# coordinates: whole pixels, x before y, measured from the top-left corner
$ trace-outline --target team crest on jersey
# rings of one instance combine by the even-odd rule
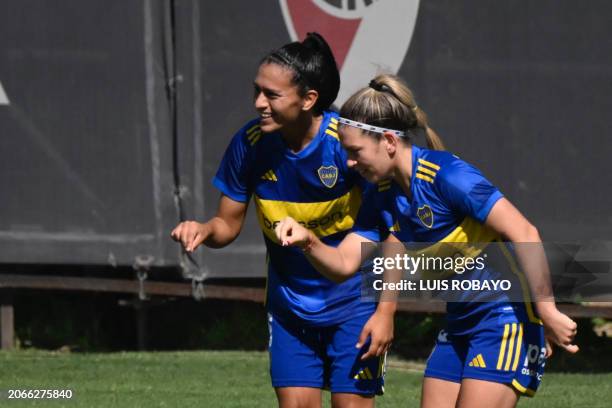
[[[340,106],[348,98],[354,89],[359,89],[380,71],[397,73],[403,62],[411,42],[418,14],[420,0],[341,0],[279,0],[283,16],[292,41],[302,41],[308,32],[316,31],[325,37],[333,51],[340,71],[342,86],[335,102]]]
[[[428,228],[432,228],[433,224],[433,212],[430,206],[426,204],[421,207],[419,207],[417,211],[417,215],[423,224],[424,225]]]
[[[317,171],[319,177],[321,181],[326,187],[331,188],[336,184],[338,176],[338,168],[334,166],[321,166]]]

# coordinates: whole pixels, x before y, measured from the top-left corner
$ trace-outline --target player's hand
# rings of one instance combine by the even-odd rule
[[[388,313],[376,311],[365,324],[361,332],[356,348],[361,348],[366,342],[369,336],[371,340],[369,348],[361,357],[361,360],[365,360],[372,357],[384,355],[390,347],[393,340],[394,326],[394,316],[392,313]]]
[[[290,217],[286,217],[278,223],[275,229],[276,236],[282,246],[297,246],[303,248],[311,244],[312,241],[311,232],[296,221]]]
[[[579,351],[579,347],[573,343],[575,337],[577,333],[577,326],[576,322],[555,308],[541,317],[544,325],[545,333],[545,337],[552,343],[573,354]]]
[[[181,243],[187,252],[192,252],[207,239],[211,232],[209,227],[207,224],[194,221],[183,221],[171,232],[171,237],[176,241]]]
[[[545,338],[545,344],[546,352],[545,357],[546,359],[550,358],[553,354],[553,348],[548,338]]]

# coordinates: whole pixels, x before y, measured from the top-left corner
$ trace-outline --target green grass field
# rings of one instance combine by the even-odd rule
[[[71,407],[275,407],[275,396],[269,382],[267,353],[258,352],[191,352],[84,354],[57,353],[28,350],[12,352],[0,352],[0,406],[15,407],[37,406]],[[545,376],[543,386],[535,399],[522,399],[520,407],[612,407],[612,374],[570,374],[550,373]],[[377,407],[418,407],[422,368],[421,364],[390,360],[387,376],[385,396],[377,400]],[[27,401],[7,400],[7,389],[71,389],[75,396],[69,401],[33,400]],[[324,400],[329,400],[329,394],[324,394]]]

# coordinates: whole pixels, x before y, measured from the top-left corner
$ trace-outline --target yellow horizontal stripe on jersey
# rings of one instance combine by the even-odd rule
[[[409,251],[413,257],[417,256],[448,257],[446,256],[454,257],[458,254],[462,254],[464,257],[473,258],[477,257],[485,248],[499,236],[496,232],[470,217],[466,217],[463,222],[446,236],[428,247],[420,249],[417,251]],[[424,271],[423,279],[436,278],[440,279],[450,276],[454,273],[452,270],[432,270],[428,271]]]
[[[428,161],[421,158],[420,159],[419,157],[418,162],[423,165],[431,168],[435,170],[440,170],[440,166],[434,163]]]
[[[418,166],[417,169],[419,171],[425,174],[430,175],[430,176],[435,177],[437,173],[434,171],[422,166]]]
[[[521,353],[522,342],[523,332],[523,323],[520,323],[519,326],[518,340],[517,341],[515,356],[514,361],[512,368],[512,371],[516,371],[519,361],[519,357]]]
[[[328,134],[337,139],[339,139],[338,133],[333,130],[328,128],[329,129],[326,129],[325,133]]]
[[[330,123],[329,126],[329,128],[333,129],[335,131],[339,130],[338,129],[338,124],[336,123]]]
[[[433,179],[427,175],[423,175],[423,174],[417,172],[416,175],[417,178],[424,180],[428,182],[433,183]]]
[[[274,230],[277,224],[287,216],[292,217],[314,233],[317,237],[321,238],[350,229],[353,225],[361,203],[361,190],[356,187],[342,196],[330,201],[306,203],[263,199],[255,194],[254,200],[256,205],[258,221],[265,235],[274,242],[278,243]]]
[[[505,324],[504,327],[504,332],[502,338],[502,343],[501,343],[499,355],[497,365],[497,370],[502,370],[503,360],[504,359],[507,342],[509,331],[509,324]]]
[[[337,118],[332,117],[330,120],[330,122],[334,124],[338,124],[339,122]]]
[[[517,323],[512,323],[511,328],[511,334],[509,342],[508,351],[508,353],[506,359],[506,363],[504,367],[505,372],[510,370],[510,364],[512,360],[514,349],[514,343],[517,329],[516,324]]]
[[[250,135],[254,130],[259,128],[260,126],[260,124],[258,123],[254,125],[246,131],[247,135]]]

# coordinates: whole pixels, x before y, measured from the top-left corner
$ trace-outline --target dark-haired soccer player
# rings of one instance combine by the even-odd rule
[[[254,82],[254,105],[260,116],[242,127],[230,142],[213,183],[222,193],[217,216],[204,223],[190,221],[179,224],[171,235],[190,252],[202,244],[212,247],[224,247],[236,238],[243,224],[249,200],[253,198],[268,254],[267,307],[269,311],[271,376],[280,405],[288,407],[321,407],[321,388],[330,387],[333,407],[369,407],[374,405],[374,395],[382,393],[385,352],[392,339],[395,305],[391,303],[374,304],[360,301],[360,280],[357,276],[339,285],[320,275],[310,264],[298,248],[281,247],[273,232],[277,224],[288,215],[294,218],[328,245],[336,246],[352,227],[361,203],[361,178],[346,166],[347,157],[338,140],[338,116],[329,110],[339,91],[339,73],[331,50],[321,35],[310,33],[304,41],[287,44],[263,58]]]

